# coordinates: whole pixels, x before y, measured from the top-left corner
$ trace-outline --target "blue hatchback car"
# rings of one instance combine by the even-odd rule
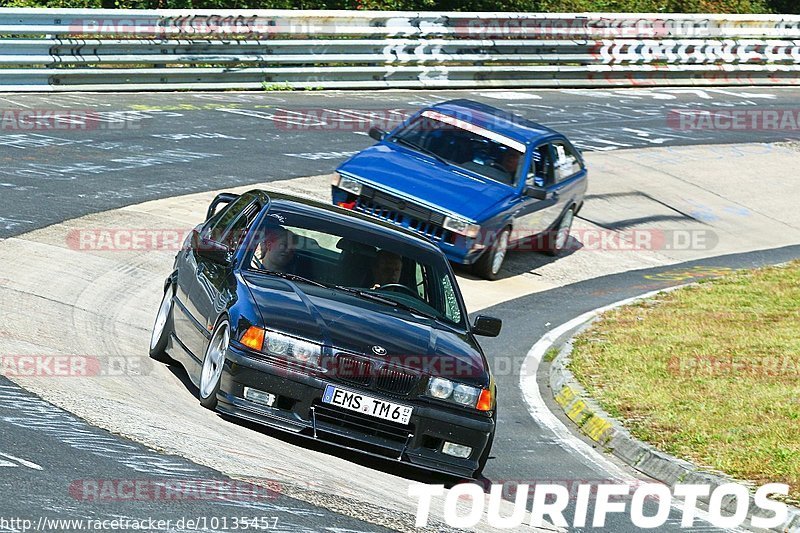
[[[532,121],[479,102],[461,99],[437,104],[419,111],[390,133],[372,127],[369,134],[379,143],[353,156],[340,166],[332,184],[332,199],[334,204],[368,214],[424,235],[436,243],[453,263],[472,265],[476,274],[487,279],[497,279],[508,250],[514,247],[542,250],[556,256],[566,248],[573,218],[581,209],[587,187],[587,171],[581,153],[564,135]]]

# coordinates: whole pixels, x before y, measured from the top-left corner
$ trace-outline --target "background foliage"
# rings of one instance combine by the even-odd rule
[[[212,9],[364,9],[387,10],[458,11],[564,12],[638,12],[673,13],[800,13],[800,0],[472,0],[468,2],[460,0],[241,0],[0,0],[0,7],[53,7],[100,8],[100,7],[177,9],[181,8]]]

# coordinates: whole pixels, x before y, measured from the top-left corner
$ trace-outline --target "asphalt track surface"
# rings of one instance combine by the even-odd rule
[[[97,520],[128,520],[128,527],[118,527],[110,530],[181,531],[239,529],[239,525],[258,524],[262,530],[285,532],[316,532],[336,528],[367,532],[388,530],[283,495],[278,484],[268,481],[232,480],[211,469],[194,464],[180,457],[159,454],[141,445],[90,426],[76,417],[45,402],[0,377],[0,468],[3,482],[0,491],[0,531],[24,531],[27,527],[19,522],[2,524],[2,518],[31,520],[27,528],[41,531],[78,531]]]
[[[798,130],[706,129],[681,129],[675,112],[703,110],[730,111],[796,110],[800,90],[768,88],[734,89],[674,89],[595,91],[580,90],[491,92],[479,91],[410,92],[406,91],[225,93],[0,95],[0,239],[75,217],[148,200],[227,187],[331,172],[345,157],[373,143],[366,135],[368,123],[388,126],[424,105],[453,98],[472,98],[500,106],[564,132],[586,151],[655,146],[772,141],[797,138]],[[23,113],[66,114],[73,122],[43,119],[34,129],[24,124]]]
[[[83,128],[3,131],[0,146],[0,239],[71,218],[156,198],[236,185],[330,172],[344,157],[372,143],[365,135],[366,115],[377,121],[425,104],[454,97],[468,97],[498,104],[562,130],[587,151],[639,147],[786,140],[793,132],[713,131],[679,131],[668,125],[669,110],[710,108],[793,109],[800,90],[772,88],[722,91],[687,89],[624,91],[529,91],[529,99],[503,99],[481,96],[484,92],[377,92],[275,93],[71,95],[0,95],[3,110],[64,110],[93,117]],[[604,470],[576,459],[536,431],[518,388],[519,363],[531,345],[550,328],[594,308],[635,295],[729,269],[781,262],[800,255],[800,247],[719,257],[681,265],[603,277],[516,299],[482,311],[505,320],[502,337],[481,341],[490,359],[516,354],[518,360],[497,375],[500,397],[497,439],[484,476],[492,482],[611,481]],[[379,528],[287,498],[272,501],[215,503],[189,502],[161,507],[151,502],[101,503],[78,501],[68,488],[76,479],[131,479],[131,462],[112,454],[99,454],[64,443],[64,433],[28,422],[38,416],[23,408],[36,400],[11,401],[25,393],[0,377],[4,401],[0,423],[0,453],[11,449],[17,466],[3,469],[2,512],[5,516],[139,517],[156,515],[160,518],[243,515],[275,516],[291,530],[322,530],[327,526],[372,531]],[[196,479],[225,479],[219,474],[176,457],[167,457],[89,426],[53,408],[52,416],[103,439],[133,447],[147,469],[141,473],[147,479],[165,479],[170,472]],[[609,515],[608,527],[616,531],[634,530],[626,515]],[[47,468],[40,471],[19,461],[34,461],[33,457],[48,459]],[[663,530],[679,529],[674,516]],[[331,128],[332,117],[350,117]]]

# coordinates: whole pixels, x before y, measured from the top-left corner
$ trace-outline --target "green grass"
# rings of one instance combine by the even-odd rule
[[[666,452],[756,483],[779,482],[790,484],[790,501],[800,502],[800,260],[787,266],[736,272],[725,277],[686,288],[610,312],[576,339],[570,368],[577,378],[608,412],[622,420],[634,435]]]
[[[267,92],[276,91],[292,91],[294,90],[293,86],[286,82],[282,83],[276,83],[262,82],[262,89]]]
[[[557,357],[560,352],[560,348],[550,347],[545,353],[542,359],[546,362],[551,362]]]

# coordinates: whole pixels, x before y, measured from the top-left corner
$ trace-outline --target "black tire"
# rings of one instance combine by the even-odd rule
[[[562,254],[567,247],[568,243],[572,224],[574,217],[575,207],[571,206],[564,213],[552,229],[548,231],[547,240],[547,245],[546,254],[556,257]],[[559,238],[563,233],[563,239]]]
[[[482,278],[489,280],[495,280],[498,278],[508,250],[508,241],[510,234],[510,228],[506,227],[497,234],[494,239],[490,248],[483,253],[473,267],[473,273]],[[502,252],[503,256],[500,260],[498,266],[496,263],[496,256]]]
[[[173,315],[174,309],[174,292],[173,285],[171,282],[165,290],[153,328],[149,351],[149,357],[161,363],[170,364],[175,362],[166,351],[169,343],[169,339],[174,329]],[[157,334],[156,328],[158,328],[164,306],[168,306],[167,313],[160,330]]]
[[[230,331],[228,318],[224,317],[218,321],[205,352],[202,365],[199,390],[200,404],[204,407],[212,410],[216,409],[218,403],[217,396],[220,389],[221,377],[225,361],[225,354],[230,341]],[[221,360],[217,359],[218,354],[214,353],[218,348],[222,349]],[[224,339],[219,346],[215,341],[220,340],[218,336],[223,336]],[[209,371],[214,374],[206,376],[207,368],[209,364]]]

